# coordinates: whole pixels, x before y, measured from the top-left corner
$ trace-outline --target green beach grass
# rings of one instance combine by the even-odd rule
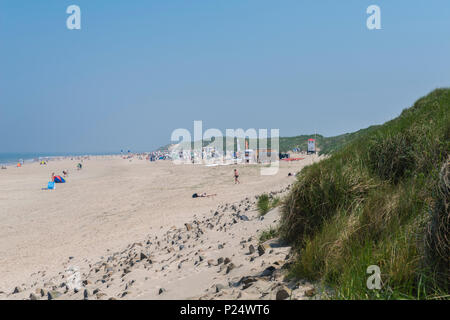
[[[258,197],[257,202],[257,208],[261,216],[263,216],[272,209],[280,205],[281,201],[279,197],[268,197],[270,196],[266,194],[262,194]]]
[[[318,281],[332,288],[335,293],[331,298],[338,299],[436,299],[449,298],[449,198],[448,176],[450,140],[450,89],[438,89],[418,100],[411,108],[403,110],[400,116],[380,126],[371,127],[346,136],[346,140],[336,141],[324,150],[332,152],[329,158],[305,168],[300,173],[291,191],[283,201],[279,232],[281,237],[292,244],[298,254],[297,259],[290,271],[290,276]],[[382,289],[370,291],[365,284],[369,275],[365,272],[370,265],[378,265],[381,271]]]

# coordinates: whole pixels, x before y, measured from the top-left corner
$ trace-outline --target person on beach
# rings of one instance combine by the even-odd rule
[[[51,176],[51,181],[54,182],[55,180],[55,173],[53,172]]]
[[[239,174],[237,170],[238,169],[234,169],[234,172],[235,184],[240,184],[240,182],[238,178],[239,178]]]
[[[198,194],[199,193],[194,193],[192,196],[192,198],[206,197],[210,197],[218,195],[216,194],[207,194],[205,191],[204,193]]]
[[[69,170],[63,170],[62,172],[65,178],[66,177],[67,177],[69,173]]]

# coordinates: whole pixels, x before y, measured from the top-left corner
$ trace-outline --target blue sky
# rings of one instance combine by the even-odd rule
[[[437,87],[450,86],[450,4],[449,0],[413,1],[348,0],[344,1],[256,0],[158,0],[111,1],[63,0],[43,1],[0,0],[0,152],[98,152],[128,149],[143,151],[152,149],[169,142],[172,131],[178,127],[192,130],[193,120],[203,120],[203,129],[212,128],[279,128],[282,137],[317,132],[329,136],[354,131],[372,124],[382,123],[396,116],[417,99]],[[81,30],[67,30],[66,25],[66,8],[73,3],[81,7]],[[366,26],[366,8],[372,4],[380,5],[382,30],[368,30]]]

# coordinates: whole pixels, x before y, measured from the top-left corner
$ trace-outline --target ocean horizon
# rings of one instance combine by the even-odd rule
[[[23,161],[25,163],[29,163],[37,161],[41,159],[50,159],[60,157],[68,157],[91,156],[114,155],[120,154],[120,152],[4,152],[0,154],[0,165],[10,165],[18,163],[19,161]]]

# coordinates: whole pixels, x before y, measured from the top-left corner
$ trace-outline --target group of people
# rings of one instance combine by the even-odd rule
[[[66,182],[64,178],[67,178],[69,175],[69,170],[67,169],[63,170],[62,171],[62,177],[59,175],[55,175],[54,171],[51,175],[51,182],[56,183],[64,183]],[[80,170],[82,169],[82,164],[80,163],[77,164],[77,169]]]
[[[64,183],[66,182],[64,178],[59,175],[55,175],[54,171],[51,176],[51,182],[60,183]],[[66,177],[65,174],[64,177]]]

